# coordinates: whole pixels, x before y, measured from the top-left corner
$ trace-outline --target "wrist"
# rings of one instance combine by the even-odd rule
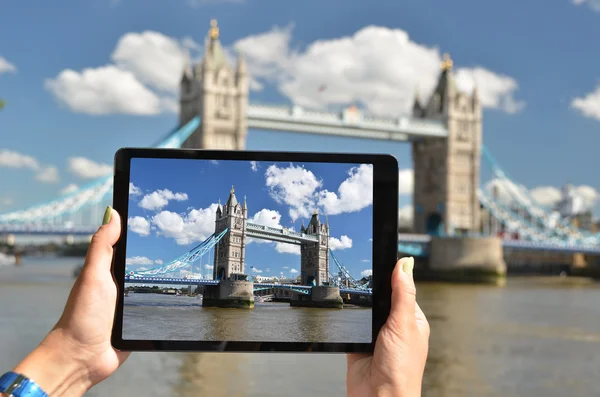
[[[66,396],[83,396],[91,386],[88,372],[82,361],[70,347],[67,338],[64,338],[60,331],[54,330],[48,335],[45,340],[12,370],[17,373],[21,374],[32,380],[51,397]]]

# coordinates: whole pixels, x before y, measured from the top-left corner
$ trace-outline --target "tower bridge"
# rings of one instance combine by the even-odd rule
[[[215,211],[215,229],[212,235],[183,255],[167,263],[154,268],[141,271],[127,271],[126,283],[159,284],[177,284],[196,285],[202,288],[204,306],[236,307],[253,307],[254,293],[263,290],[285,289],[294,292],[290,301],[291,305],[302,306],[336,308],[342,307],[344,301],[340,295],[340,287],[349,296],[372,296],[371,292],[367,285],[360,286],[349,274],[345,268],[333,255],[329,247],[329,224],[321,222],[315,209],[307,226],[302,225],[299,233],[283,228],[276,228],[248,222],[248,205],[245,195],[243,203],[238,202],[233,185],[225,205],[221,205],[220,200]],[[246,246],[248,238],[264,239],[276,242],[300,245],[300,285],[291,285],[250,282],[245,270],[246,258]],[[174,276],[182,270],[191,268],[205,255],[209,254],[214,249],[213,272],[212,279],[191,279]],[[334,262],[352,285],[348,287],[330,273],[329,264],[330,255],[334,257]]]
[[[181,76],[179,125],[154,147],[163,148],[191,148],[245,150],[248,128],[393,141],[405,141],[411,145],[414,174],[413,201],[413,237],[400,239],[399,252],[417,254],[427,258],[429,269],[442,272],[460,270],[479,270],[502,277],[506,266],[502,252],[553,252],[572,255],[586,255],[585,266],[594,266],[600,244],[600,234],[584,231],[564,220],[556,220],[550,211],[537,203],[527,192],[521,191],[483,144],[482,111],[481,101],[476,87],[472,92],[461,92],[454,83],[453,63],[449,56],[445,56],[435,89],[427,99],[415,98],[411,116],[387,117],[371,116],[354,107],[335,112],[306,109],[295,106],[266,105],[249,102],[249,77],[245,60],[241,55],[234,66],[229,65],[220,41],[217,24],[209,30],[203,60],[196,65],[186,64]],[[101,207],[112,202],[112,176],[105,176],[72,193],[32,207],[0,213],[0,240],[13,241],[15,234],[61,234],[74,235],[94,232],[100,221]],[[230,242],[227,249],[239,251],[239,257],[218,257],[215,269],[226,275],[242,271],[244,238],[250,237],[300,245],[303,252],[314,252],[315,256],[306,256],[304,282],[312,275],[319,285],[329,278],[325,271],[332,256],[313,233],[277,230],[245,221],[241,230],[234,225],[230,236],[241,241]],[[482,166],[487,166],[495,179],[504,184],[511,205],[480,187]],[[221,228],[229,227],[241,214],[227,215],[223,206]],[[313,270],[308,271],[310,258],[319,258],[311,264]]]

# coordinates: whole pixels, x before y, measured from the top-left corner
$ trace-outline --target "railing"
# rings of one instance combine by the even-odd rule
[[[400,117],[382,117],[371,115],[365,115],[358,110],[347,110],[340,112],[328,112],[306,109],[296,106],[288,107],[284,106],[250,105],[247,114],[250,124],[254,121],[274,121],[343,127],[352,126],[367,130],[394,132],[402,132],[417,135],[421,134],[430,136],[447,137],[446,127],[441,121],[435,120],[418,119],[404,116]]]

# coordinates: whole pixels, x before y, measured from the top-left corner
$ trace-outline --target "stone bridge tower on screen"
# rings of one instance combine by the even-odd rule
[[[200,64],[193,65],[188,62],[184,70],[180,85],[180,125],[184,125],[196,116],[200,116],[200,126],[184,143],[181,147],[186,148],[241,150],[245,149],[247,132],[248,82],[247,66],[241,55],[238,59],[235,71],[229,66],[226,54],[219,41],[219,29],[215,20],[213,20],[206,40],[204,57]]]
[[[445,55],[437,86],[427,104],[422,106],[417,96],[413,109],[413,117],[440,120],[447,126],[448,138],[431,138],[414,142],[412,148],[414,171],[414,195],[413,199],[414,231],[418,233],[439,234],[462,234],[480,229],[480,205],[477,192],[480,176],[480,158],[482,139],[482,110],[476,87],[471,94],[458,91],[453,78],[452,61],[449,56]]]
[[[240,275],[244,274],[245,264],[246,226],[247,220],[247,205],[245,196],[243,205],[238,202],[235,193],[233,185],[227,202],[222,208],[219,202],[216,212],[215,229],[216,236],[228,227],[229,230],[216,246],[215,250],[213,274],[213,279],[220,280],[235,278],[235,275]]]
[[[318,237],[318,241],[314,242],[303,242],[301,245],[301,279],[302,285],[315,285],[320,286],[329,281],[329,226],[327,221],[324,225],[320,221],[317,213],[315,209],[307,227],[301,226],[301,232],[310,235],[314,235]]]

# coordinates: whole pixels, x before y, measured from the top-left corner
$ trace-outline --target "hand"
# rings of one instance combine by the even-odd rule
[[[402,258],[397,263],[392,276],[392,298],[390,315],[379,333],[373,355],[349,354],[348,359],[347,384],[347,396],[352,397],[388,396],[407,397],[420,397],[423,375],[428,351],[429,325],[425,316],[416,301],[416,289],[412,275],[414,264],[414,258]]]
[[[92,239],[83,268],[73,287],[61,317],[56,325],[40,345],[15,368],[14,372],[21,373],[36,382],[49,396],[81,396],[91,387],[108,377],[125,361],[129,353],[116,351],[112,348],[110,339],[116,304],[117,290],[111,274],[111,265],[114,245],[120,236],[121,228],[120,215],[108,206],[103,223]]]

